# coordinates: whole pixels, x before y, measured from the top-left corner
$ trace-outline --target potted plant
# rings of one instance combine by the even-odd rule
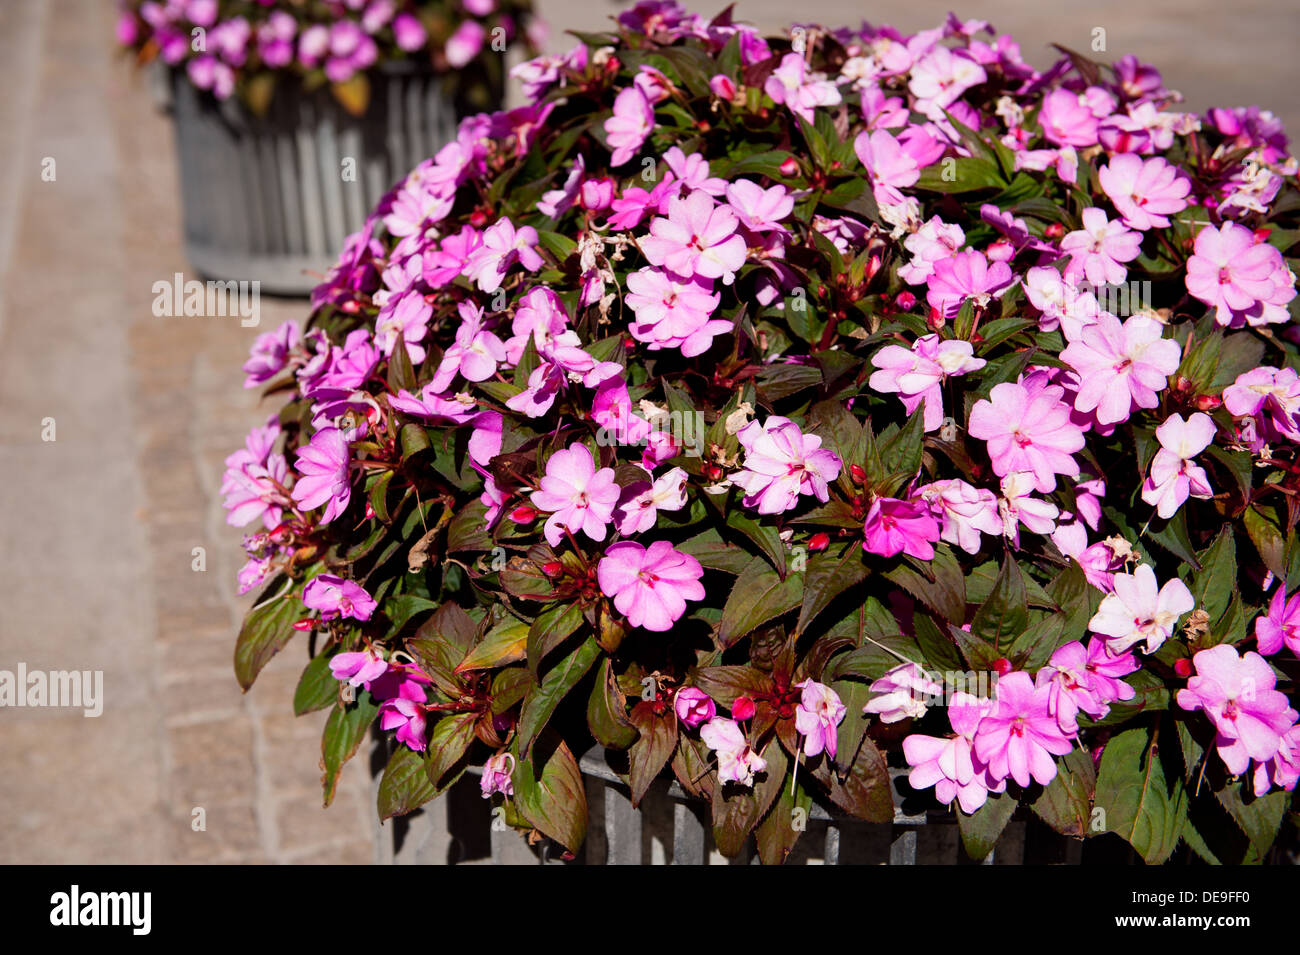
[[[124,0],[118,24],[118,40],[142,62],[161,68],[162,97],[174,116],[184,210],[186,253],[193,267],[206,276],[260,281],[265,291],[304,295],[317,284],[342,243],[395,181],[454,137],[459,116],[499,105],[507,53],[518,42],[532,50],[528,30],[538,29],[525,0]]]
[[[865,821],[892,819],[891,766],[953,813],[970,855],[982,858],[1018,807],[1071,837],[1120,836],[1152,864],[1180,853],[1228,863],[1263,859],[1292,811],[1300,758],[1295,686],[1300,636],[1300,382],[1295,328],[1296,166],[1277,121],[1257,108],[1184,113],[1156,70],[1130,57],[1105,66],[1070,51],[1044,73],[1024,63],[1014,39],[955,17],[931,31],[795,29],[781,37],[645,0],[567,53],[519,66],[529,106],[464,119],[456,140],[384,197],[318,290],[305,332],[292,322],[258,340],[244,372],[282,405],[230,460],[223,488],[232,524],[254,522],[239,590],[262,590],[239,635],[234,661],[242,685],[296,635],[311,650],[294,707],[331,710],[323,740],[326,791],[373,721],[398,741],[378,791],[382,819],[417,808],[473,767],[512,823],[577,851],[587,822],[577,757],[595,742],[624,754],[634,802],[664,773],[711,807],[715,845],[733,855],[752,837],[763,862],[783,861],[813,800]]]

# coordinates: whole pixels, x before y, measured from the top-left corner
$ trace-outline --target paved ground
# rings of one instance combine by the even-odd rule
[[[363,765],[349,766],[334,807],[321,812],[315,755],[320,716],[294,720],[288,702],[303,656],[297,646],[273,662],[250,695],[240,695],[230,670],[233,633],[246,604],[232,597],[239,536],[225,525],[215,497],[223,457],[265,412],[239,385],[238,367],[255,332],[232,319],[154,318],[152,284],[185,269],[169,123],[151,107],[147,86],[111,50],[111,4],[98,0],[2,0],[0,15],[0,393],[0,670],[103,670],[106,703],[98,719],[58,709],[0,709],[0,862],[329,862],[383,860],[371,834],[369,782]],[[1138,52],[1166,68],[1167,82],[1186,91],[1191,107],[1261,102],[1299,128],[1295,13],[1288,3],[1122,2],[1059,5],[1000,0],[968,4],[963,15],[984,15],[1022,38],[1028,57],[1041,64],[1049,38],[1086,50],[1095,26],[1107,29],[1108,53]],[[568,46],[561,29],[596,26],[613,4],[541,0],[541,9],[557,25],[553,48]],[[912,28],[937,24],[948,4],[913,0],[896,10],[872,8],[872,17]],[[847,23],[863,14],[861,5],[815,0],[797,7],[801,18]],[[794,8],[768,0],[739,0],[739,16],[776,28]],[[262,300],[262,328],[304,313],[299,303]],[[192,570],[195,547],[205,548],[206,571]],[[197,807],[206,812],[206,832],[191,830]],[[54,181],[41,176],[53,158]]]

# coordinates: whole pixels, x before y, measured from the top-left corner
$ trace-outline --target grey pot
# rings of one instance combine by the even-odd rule
[[[256,117],[235,97],[222,102],[191,85],[183,70],[170,69],[157,93],[173,113],[182,192],[186,254],[193,269],[208,279],[260,282],[263,293],[305,296],[334,263],[347,235],[357,230],[384,194],[414,167],[456,136],[457,110],[435,74],[395,65],[371,73],[370,108],[360,118],[348,114],[325,88],[306,93],[296,81],[279,83],[266,116]]]

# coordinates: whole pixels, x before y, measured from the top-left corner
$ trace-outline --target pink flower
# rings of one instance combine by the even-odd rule
[[[1101,168],[1098,173],[1101,186],[1129,228],[1145,231],[1154,228],[1168,228],[1171,221],[1166,217],[1181,211],[1188,206],[1187,197],[1191,187],[1190,180],[1178,174],[1178,169],[1161,158],[1153,158],[1145,161],[1135,153],[1125,153],[1112,157],[1108,165]]]
[[[1274,785],[1286,791],[1294,790],[1300,778],[1300,726],[1295,726],[1282,735],[1277,753],[1271,758],[1257,764],[1253,779],[1253,789],[1256,796],[1265,795]]]
[[[1148,564],[1137,566],[1133,574],[1119,573],[1114,576],[1114,592],[1104,597],[1097,612],[1089,621],[1089,629],[1105,637],[1108,649],[1114,654],[1121,654],[1138,644],[1145,644],[1144,653],[1153,653],[1171,636],[1181,617],[1195,607],[1195,600],[1185,584],[1176,577],[1168,581],[1162,587],[1158,587],[1154,571]]]
[[[665,632],[685,613],[687,600],[701,600],[706,595],[701,580],[703,568],[693,556],[677,551],[667,541],[656,541],[647,548],[633,541],[623,541],[610,546],[597,567],[597,578],[603,593],[614,600],[615,607],[628,618],[629,623],[656,632]]]
[[[681,687],[674,696],[674,709],[679,721],[689,729],[694,729],[716,716],[716,706],[713,700],[703,691],[695,687]]]
[[[545,263],[536,250],[539,235],[532,226],[524,226],[517,230],[509,219],[501,219],[485,230],[482,237],[482,243],[470,256],[462,273],[478,284],[479,291],[493,293],[499,288],[506,273],[517,263],[530,272],[535,272]]]
[[[943,46],[934,46],[911,67],[909,81],[909,90],[918,100],[917,109],[936,119],[942,119],[942,113],[938,113],[937,107],[947,108],[956,102],[968,90],[987,81],[986,71],[965,51],[955,51]]]
[[[644,481],[635,482],[623,488],[618,505],[614,513],[614,519],[620,534],[627,536],[643,533],[655,527],[658,511],[676,511],[685,506],[687,501],[686,485],[687,474],[682,468],[673,468],[662,475],[651,484]]]
[[[746,787],[752,787],[755,774],[766,770],[767,762],[751,749],[743,732],[735,721],[720,717],[713,717],[700,730],[700,738],[717,755],[719,779],[722,783],[733,782]]]
[[[627,87],[618,94],[613,105],[613,114],[604,124],[608,144],[612,152],[610,167],[616,168],[626,163],[639,151],[655,125],[653,106],[637,87]]]
[[[1098,140],[1098,119],[1078,94],[1064,89],[1056,89],[1044,97],[1039,119],[1045,139],[1059,146],[1070,146],[1081,148],[1096,144]]]
[[[828,483],[838,477],[842,463],[837,455],[821,447],[821,436],[803,434],[797,425],[785,417],[771,416],[765,422],[751,421],[737,432],[737,437],[745,451],[742,470],[732,475],[731,481],[747,493],[742,502],[748,507],[757,507],[759,514],[779,514],[795,506],[800,495],[811,495],[823,503],[829,500]]]
[[[287,320],[274,331],[261,334],[256,339],[250,351],[250,356],[242,369],[247,376],[244,383],[244,388],[253,388],[269,380],[286,368],[293,352],[299,345],[300,339],[298,324],[293,320]]]
[[[1261,655],[1249,651],[1242,655],[1231,645],[1221,644],[1194,654],[1192,662],[1195,671],[1186,688],[1176,694],[1177,703],[1184,710],[1203,710],[1217,730],[1216,745],[1220,756],[1230,772],[1235,775],[1245,773],[1251,758],[1261,763],[1272,759],[1282,746],[1283,736],[1296,724],[1297,712],[1289,707],[1287,697],[1275,689],[1276,674]]]
[[[751,232],[784,231],[781,221],[790,215],[794,206],[794,197],[784,185],[777,184],[767,189],[750,180],[742,179],[726,186],[726,196],[729,206],[736,215],[741,225]]]
[[[914,497],[924,501],[941,525],[941,539],[971,554],[977,553],[981,545],[981,533],[997,536],[1003,533],[1003,524],[999,516],[996,496],[989,490],[976,488],[959,479],[945,479],[920,487],[914,493]]]
[[[1255,620],[1255,632],[1259,654],[1271,655],[1279,651],[1284,643],[1295,655],[1300,656],[1300,591],[1288,598],[1285,585],[1278,586],[1270,602],[1267,614]]]
[[[1089,640],[1085,667],[1094,693],[1099,701],[1107,704],[1118,701],[1126,701],[1136,696],[1136,690],[1121,678],[1140,670],[1140,665],[1131,652],[1112,654],[1104,641],[1094,636]]]
[[[1191,294],[1215,310],[1216,321],[1223,326],[1257,325],[1290,321],[1286,305],[1296,296],[1295,279],[1277,248],[1265,243],[1257,243],[1251,229],[1229,222],[1216,229],[1208,225],[1198,233],[1194,245],[1194,253],[1187,263],[1186,287]]]
[[[304,511],[326,505],[320,520],[321,524],[329,523],[346,510],[350,499],[350,451],[348,443],[340,430],[331,427],[318,430],[314,433],[308,446],[299,449],[295,465],[299,478],[292,492],[293,499]]]
[[[1094,322],[1080,330],[1079,337],[1063,350],[1060,357],[1078,373],[1079,384],[1074,406],[1081,413],[1095,412],[1097,421],[1103,425],[1115,424],[1127,420],[1133,408],[1155,408],[1158,403],[1158,393],[1166,388],[1168,377],[1176,372],[1181,360],[1181,350],[1177,342],[1163,337],[1163,326],[1153,319],[1140,315],[1132,316],[1121,324],[1118,318],[1102,312]]]
[[[1294,369],[1261,366],[1238,376],[1232,385],[1223,390],[1223,406],[1236,417],[1255,417],[1261,439],[1267,441],[1282,438],[1300,444],[1300,377]]]
[[[899,278],[909,284],[916,285],[924,284],[933,272],[934,264],[955,254],[966,240],[960,225],[944,223],[938,216],[932,216],[921,228],[904,239],[903,245],[912,255],[912,260],[898,269]]]
[[[482,49],[486,33],[482,24],[472,20],[464,20],[456,30],[448,39],[445,46],[445,53],[448,63],[457,70],[465,66],[477,56]]]
[[[1036,687],[1027,672],[1013,672],[999,679],[995,692],[996,705],[980,722],[974,741],[975,755],[988,766],[991,777],[1002,781],[1009,777],[1023,787],[1029,786],[1031,778],[1043,785],[1050,784],[1058,770],[1052,757],[1068,754],[1074,746],[1071,739],[1063,732],[1050,711],[1051,687]]]
[[[993,707],[993,703],[961,692],[954,694],[948,710],[949,723],[956,735],[948,738],[937,738],[920,734],[911,734],[903,740],[904,755],[910,767],[909,783],[916,791],[934,786],[936,799],[948,805],[955,799],[965,813],[972,814],[985,804],[990,792],[999,793],[1005,791],[1005,782],[990,778],[986,766],[979,761],[974,752],[973,741],[982,717]]]
[[[721,279],[726,286],[732,284],[735,274],[744,264],[747,252],[745,240],[736,232],[737,218],[728,206],[718,206],[706,192],[696,191],[685,197],[675,197],[670,200],[667,218],[659,217],[652,220],[649,227],[650,235],[640,240],[641,249],[650,263],[664,268],[684,278]]]
[[[807,679],[794,685],[801,690],[801,697],[795,713],[796,731],[805,737],[803,751],[805,756],[811,758],[825,751],[828,757],[833,760],[836,754],[837,740],[837,727],[844,719],[846,708],[838,696],[829,686]]]
[[[604,438],[611,438],[618,444],[636,445],[646,440],[651,433],[651,428],[648,422],[633,411],[626,381],[618,374],[600,383],[592,400],[592,418],[605,433]]]
[[[547,461],[545,476],[540,480],[540,488],[531,492],[531,501],[539,510],[552,512],[545,524],[545,537],[552,547],[560,543],[565,529],[575,533],[581,531],[593,540],[602,541],[620,495],[613,468],[596,469],[592,454],[585,445],[575,444],[566,449],[555,453]]]
[[[1210,498],[1214,494],[1204,470],[1190,460],[1203,451],[1212,443],[1217,430],[1212,419],[1206,414],[1197,412],[1184,421],[1181,415],[1173,414],[1156,429],[1156,436],[1162,446],[1152,461],[1150,474],[1144,482],[1141,493],[1142,500],[1157,507],[1157,514],[1163,519],[1171,518],[1189,497]]]
[[[985,441],[995,474],[1002,476],[1021,470],[1033,476],[1033,486],[1042,493],[1055,489],[1057,473],[1075,477],[1081,472],[1072,455],[1084,447],[1085,441],[1082,429],[1071,420],[1070,407],[1061,400],[1065,390],[1059,386],[1049,385],[1035,389],[1022,383],[1004,382],[993,387],[989,399],[978,401],[971,409],[968,429],[971,436]]]
[[[878,370],[871,375],[868,383],[871,388],[881,393],[898,393],[908,414],[913,414],[919,405],[924,404],[924,427],[927,432],[937,430],[943,421],[943,384],[949,376],[958,376],[981,369],[987,362],[973,356],[973,347],[969,342],[958,340],[941,341],[939,335],[931,334],[918,339],[909,349],[896,345],[888,345],[876,352],[871,360]]]
[[[715,198],[721,197],[727,192],[728,184],[726,180],[711,176],[709,163],[702,155],[694,152],[688,155],[675,145],[664,154],[664,161],[673,175],[677,178],[682,191],[703,191]],[[667,98],[670,94],[665,90],[662,98]]]
[[[506,360],[506,348],[497,336],[485,327],[482,309],[470,301],[461,301],[457,307],[462,322],[457,329],[454,343],[446,351],[430,385],[435,392],[443,392],[449,387],[458,373],[471,383],[485,381],[495,374],[498,364]]]
[[[1034,534],[1051,535],[1055,530],[1055,522],[1059,514],[1059,509],[1049,502],[1032,497],[1036,479],[1030,471],[1012,471],[1002,479],[1000,487],[1002,494],[998,501],[998,509],[1002,524],[1002,532],[1017,548],[1020,542],[1019,529],[1022,525]]]
[[[1082,212],[1083,229],[1069,233],[1061,240],[1060,249],[1071,257],[1064,273],[1066,281],[1077,282],[1081,276],[1094,285],[1115,284],[1122,283],[1127,276],[1127,269],[1121,263],[1135,259],[1140,253],[1142,235],[1125,227],[1120,221],[1108,221],[1105,211],[1091,206]]]
[[[869,689],[875,695],[864,705],[863,714],[877,714],[883,723],[893,723],[909,718],[920,719],[927,711],[928,707],[942,701],[944,694],[943,686],[935,681],[914,663],[905,663],[893,668],[872,683]]]
[[[330,659],[329,664],[331,672],[335,679],[355,687],[368,687],[369,683],[387,672],[388,664],[373,646],[368,646],[364,651],[338,653]]]
[[[635,319],[629,326],[629,332],[634,339],[648,344],[650,349],[679,348],[685,357],[693,357],[707,351],[715,336],[732,330],[732,322],[725,320],[711,320],[710,316],[719,304],[720,296],[712,293],[712,281],[698,278],[684,279],[672,273],[647,266],[627,276],[628,293],[623,301],[634,311]]]
[[[508,797],[515,795],[511,776],[514,766],[514,756],[508,752],[503,752],[492,755],[485,763],[480,783],[481,794],[483,798],[489,798],[496,793],[500,793]]]
[[[924,504],[891,498],[875,497],[865,519],[863,547],[865,551],[887,557],[892,557],[902,553],[924,560],[932,560],[934,556],[933,542],[940,539],[941,531],[938,523]]]
[[[920,165],[890,132],[882,129],[871,132],[862,131],[854,140],[854,150],[868,173],[876,200],[880,204],[895,205],[904,201],[900,190],[915,185],[920,176]]]
[[[1014,277],[1006,262],[995,262],[990,266],[983,253],[976,250],[966,250],[935,262],[928,282],[927,301],[947,319],[955,318],[966,300],[971,299],[980,307],[986,306],[992,298],[998,297],[1012,285]]]
[[[777,69],[771,73],[764,86],[764,91],[776,104],[784,104],[794,114],[810,124],[814,122],[814,108],[821,106],[832,106],[841,103],[841,96],[834,83],[828,81],[819,74],[809,74],[802,54],[792,52],[784,55]]]
[[[396,739],[414,751],[423,752],[428,744],[425,738],[427,709],[422,695],[419,701],[400,696],[386,700],[380,705],[378,714],[381,728],[385,730],[396,729]]]
[[[362,621],[368,621],[377,607],[377,602],[359,585],[353,581],[327,574],[322,574],[309,581],[304,590],[301,598],[305,606],[319,611],[321,620],[331,620],[347,617]]]
[[[1055,718],[1062,733],[1071,737],[1078,733],[1077,714],[1081,711],[1096,720],[1105,716],[1110,709],[1095,685],[1088,667],[1088,654],[1082,643],[1075,641],[1058,647],[1053,653],[1047,665],[1040,669],[1035,679],[1036,688],[1049,687],[1048,710]]]

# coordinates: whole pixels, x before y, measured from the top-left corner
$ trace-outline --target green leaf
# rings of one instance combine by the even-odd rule
[[[377,798],[377,808],[380,821],[411,812],[438,796],[440,790],[431,783],[427,775],[424,755],[415,751],[404,745],[398,744],[389,759],[380,782]]]
[[[1287,569],[1284,561],[1285,541],[1277,525],[1265,516],[1255,507],[1248,507],[1242,515],[1248,533],[1266,567],[1277,576],[1285,578]]]
[[[752,553],[745,549],[722,541],[715,531],[711,530],[676,545],[677,550],[695,557],[704,568],[734,575],[740,574],[753,558]]]
[[[478,713],[457,713],[440,718],[433,726],[428,745],[426,767],[427,778],[436,787],[444,786],[445,778],[464,758],[475,737],[475,725],[479,718]]]
[[[812,795],[799,780],[792,783],[783,777],[778,798],[766,816],[754,832],[760,861],[765,866],[782,865],[807,827],[806,823],[812,806]]]
[[[593,684],[588,703],[587,715],[588,727],[597,742],[609,749],[625,750],[638,739],[638,730],[628,718],[625,697],[618,687],[614,676],[612,661],[607,657],[602,661],[601,670]]]
[[[1091,754],[1085,749],[1077,747],[1067,755],[1057,760],[1057,776],[1030,805],[1030,809],[1057,832],[1063,835],[1085,838],[1090,832],[1091,809],[1097,778]]]
[[[333,654],[321,653],[310,661],[304,669],[294,694],[293,707],[295,715],[299,716],[325,708],[338,700],[339,694],[339,682],[334,676],[328,665]]]
[[[395,393],[402,389],[413,393],[418,387],[417,381],[404,340],[399,337],[394,346],[389,362],[387,379],[390,390]]]
[[[1243,863],[1252,865],[1261,863],[1277,836],[1285,812],[1291,798],[1291,793],[1276,790],[1262,796],[1257,796],[1246,802],[1243,792],[1248,784],[1244,781],[1215,793],[1216,797],[1249,840],[1250,846]]]
[[[965,579],[959,563],[946,544],[935,546],[935,558],[928,562],[909,559],[884,572],[884,576],[911,594],[936,612],[942,619],[960,625],[966,621],[966,602]]]
[[[502,667],[526,658],[530,625],[526,622],[514,617],[506,617],[494,626],[485,636],[483,640],[471,649],[462,662],[457,665],[456,672]]]
[[[1002,566],[989,597],[975,614],[971,628],[971,634],[991,643],[995,650],[1010,646],[1028,626],[1028,602],[1024,580],[1018,564],[1009,551],[1005,554]]]
[[[855,543],[851,543],[840,557],[833,557],[829,551],[810,558],[805,576],[800,614],[796,627],[797,633],[804,633],[811,621],[837,597],[845,591],[860,584],[869,575],[869,569],[863,561],[861,548]]]
[[[967,855],[973,860],[983,860],[992,852],[1017,807],[1017,800],[1007,793],[996,795],[990,794],[985,804],[973,814],[969,815],[961,811],[956,812],[961,839]]]
[[[975,157],[966,158],[954,157],[933,164],[922,170],[915,188],[925,191],[952,194],[957,194],[991,188],[1003,188],[1006,184],[998,167],[986,159]]]
[[[739,508],[735,508],[727,515],[726,522],[727,526],[752,541],[767,558],[778,574],[786,573],[786,549],[777,529],[752,518]]]
[[[512,776],[515,803],[520,813],[531,825],[572,852],[577,852],[585,838],[588,814],[583,781],[576,759],[558,734],[546,733],[539,739],[529,755],[516,754],[515,766]]]
[[[582,610],[577,603],[560,604],[556,603],[549,607],[534,620],[529,630],[527,641],[527,656],[529,670],[536,680],[543,659],[568,639],[584,622]]]
[[[752,558],[733,586],[723,609],[717,638],[725,646],[729,646],[762,624],[801,605],[803,597],[803,576],[795,573],[783,579],[761,558]]]
[[[1234,532],[1231,526],[1225,525],[1211,545],[1200,554],[1201,570],[1193,575],[1190,588],[1198,606],[1206,611],[1212,624],[1222,619],[1236,591],[1237,567]]]
[[[290,592],[259,603],[246,616],[237,639],[234,654],[234,671],[240,686],[245,692],[249,689],[264,666],[286,645],[296,632],[291,625],[306,613],[297,592]],[[268,592],[283,585],[283,578],[279,578],[268,587]]]
[[[323,802],[326,807],[333,801],[339,774],[343,766],[357,751],[377,713],[378,706],[368,692],[359,690],[357,701],[346,706],[337,705],[327,719],[322,736],[322,756],[321,760],[323,797]]]
[[[527,754],[532,744],[544,728],[560,703],[588,671],[602,652],[594,637],[589,638],[565,658],[553,665],[538,684],[528,693],[523,702],[518,729],[519,746],[521,753]]]
[[[640,734],[629,750],[629,781],[633,806],[638,806],[648,790],[668,762],[676,746],[678,737],[678,725],[674,709],[668,705],[660,715],[654,712],[654,703],[642,700],[632,708],[629,719]]]
[[[1187,814],[1187,798],[1182,778],[1167,779],[1150,732],[1146,727],[1135,727],[1112,736],[1104,749],[1097,781],[1095,804],[1104,811],[1107,829],[1121,836],[1150,864],[1159,864],[1165,861],[1177,846]]]

